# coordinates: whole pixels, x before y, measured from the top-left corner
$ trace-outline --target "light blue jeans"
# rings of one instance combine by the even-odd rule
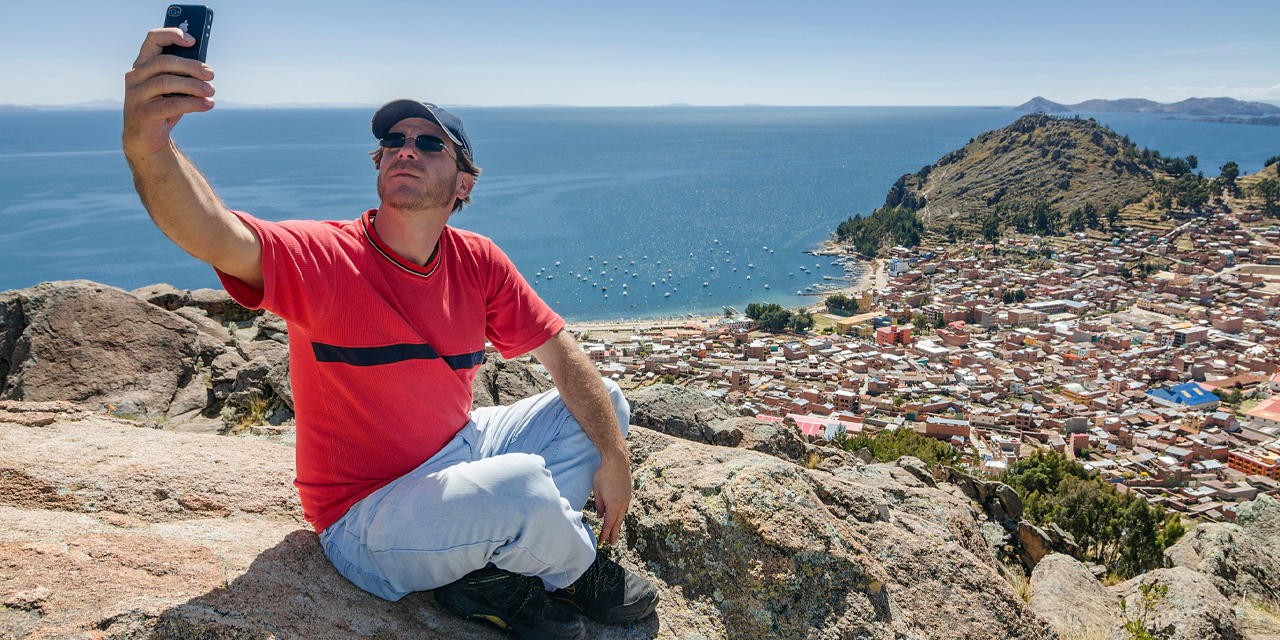
[[[474,409],[469,422],[444,448],[420,466],[358,502],[320,535],[321,546],[336,569],[356,586],[393,602],[411,592],[439,588],[491,563],[501,569],[541,578],[548,589],[565,588],[581,575],[595,559],[595,539],[581,512],[592,490],[593,476],[600,462],[599,453],[554,389],[507,406]],[[629,407],[616,383],[604,378],[624,437],[628,429]]]

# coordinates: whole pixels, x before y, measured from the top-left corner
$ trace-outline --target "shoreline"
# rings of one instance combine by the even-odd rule
[[[720,314],[686,314],[680,317],[664,316],[644,318],[610,320],[606,319],[574,321],[566,320],[565,327],[575,332],[594,331],[616,332],[640,328],[653,329],[675,329],[693,327],[704,329],[709,328],[712,322],[725,317]],[[826,297],[837,294],[853,295],[874,287],[879,270],[883,268],[881,259],[867,260],[858,256],[845,253],[844,248],[833,239],[821,242],[818,248],[806,252],[814,255],[833,256],[846,256],[856,261],[860,267],[858,277],[845,286],[812,297],[821,298],[815,303],[786,307],[792,312],[804,310],[822,314]]]

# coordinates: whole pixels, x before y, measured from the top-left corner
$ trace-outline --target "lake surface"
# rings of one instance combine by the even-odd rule
[[[826,239],[840,221],[882,205],[887,189],[900,174],[918,170],[982,132],[1007,125],[1022,114],[1008,109],[924,107],[668,107],[660,108],[459,108],[483,171],[469,207],[454,215],[450,224],[492,237],[557,312],[573,320],[655,317],[720,311],[726,305],[742,310],[748,302],[801,303],[797,291],[844,273],[827,259],[802,253]],[[182,288],[218,287],[213,271],[178,249],[156,229],[137,199],[119,144],[120,113],[106,111],[0,112],[0,290],[25,287],[47,280],[85,278],[128,289],[163,281]],[[367,109],[285,110],[217,110],[185,117],[174,136],[228,206],[270,220],[297,218],[352,219],[377,204],[374,169],[366,153],[374,147]],[[1164,155],[1197,155],[1205,175],[1216,176],[1220,165],[1234,159],[1245,173],[1259,170],[1264,159],[1280,153],[1280,128],[1171,120],[1144,114],[1086,114]]]

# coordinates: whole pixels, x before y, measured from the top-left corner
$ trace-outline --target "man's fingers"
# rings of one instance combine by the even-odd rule
[[[168,74],[164,74],[153,78],[132,89],[135,99],[141,101],[149,100],[158,96],[164,96],[168,94],[184,94],[199,98],[208,98],[213,96],[215,92],[214,88],[208,83],[197,79]]]
[[[169,55],[160,55],[145,62],[125,73],[126,89],[134,88],[154,78],[164,75],[172,75],[192,78],[207,81],[213,79],[214,73],[212,69],[200,61]]]
[[[153,101],[140,109],[140,115],[151,121],[166,120],[178,117],[187,113],[207,111],[214,107],[214,102],[207,98],[183,96],[173,96]]]
[[[180,29],[173,27],[159,28],[150,30],[141,47],[139,55],[135,60],[134,67],[137,67],[148,60],[160,55],[163,47],[170,45],[192,46],[195,40]]]
[[[603,522],[600,534],[598,538],[598,544],[607,539],[611,545],[616,543],[625,514],[626,510],[626,503],[620,504],[608,504],[604,505],[602,514]]]

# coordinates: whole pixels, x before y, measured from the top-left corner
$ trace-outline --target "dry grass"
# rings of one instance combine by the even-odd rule
[[[1255,633],[1280,634],[1280,604],[1273,603],[1247,596],[1240,607],[1244,614],[1244,627],[1248,630]]]
[[[1060,640],[1108,640],[1110,636],[1109,629],[1101,629],[1081,623],[1075,623],[1067,626],[1065,629],[1058,629]]]
[[[1031,591],[1031,586],[1029,578],[1024,575],[1019,568],[1013,569],[1006,567],[1006,571],[1002,572],[1005,578],[1010,584],[1019,598],[1025,602],[1029,602]]]

